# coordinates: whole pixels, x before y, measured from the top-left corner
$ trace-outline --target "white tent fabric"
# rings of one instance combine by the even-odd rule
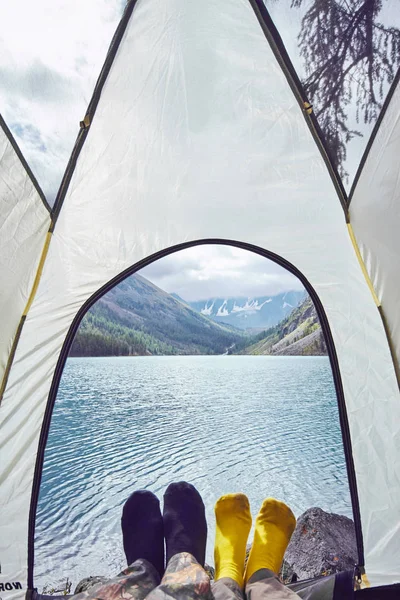
[[[0,291],[0,312],[2,316],[0,338],[0,383],[3,378],[16,331],[30,294],[50,222],[50,215],[4,129],[0,125]]]
[[[400,145],[400,83],[399,81],[379,127],[356,187],[350,206],[351,219],[363,259],[376,292],[381,303],[387,320],[398,364],[400,369],[400,269],[399,265],[400,247],[399,225],[400,221],[400,188],[399,167]]]
[[[340,365],[350,429],[360,505],[367,574],[372,586],[400,582],[400,500],[399,496],[400,414],[399,392],[384,328],[353,248],[337,193],[301,109],[270,47],[248,0],[138,0],[109,74],[58,218],[36,296],[26,319],[2,404],[1,443],[2,461],[0,531],[2,566],[1,580],[20,582],[26,587],[29,506],[38,442],[49,392],[60,351],[74,317],[86,300],[108,281],[138,261],[183,242],[207,239],[235,240],[277,253],[302,271],[321,298],[330,324]],[[22,597],[25,590],[6,590],[5,598]],[[39,248],[43,242],[41,229],[35,242]]]

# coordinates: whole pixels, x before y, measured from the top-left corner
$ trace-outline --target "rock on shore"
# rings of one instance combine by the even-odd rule
[[[352,520],[344,516],[326,512],[319,508],[310,508],[299,517],[296,527],[284,557],[284,570],[287,574],[285,580],[290,572],[296,574],[299,580],[330,574],[353,569],[357,561],[357,549],[354,524]]]

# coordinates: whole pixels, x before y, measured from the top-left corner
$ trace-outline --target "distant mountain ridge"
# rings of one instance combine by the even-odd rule
[[[324,337],[315,307],[308,294],[301,304],[287,317],[278,324],[272,328],[247,341],[243,340],[237,344],[234,353],[256,355],[326,355],[327,351]]]
[[[229,324],[240,329],[265,329],[276,325],[304,300],[307,292],[303,291],[290,291],[276,295],[271,296],[253,297],[254,298],[240,296],[227,298],[222,297],[196,301],[188,301],[183,300],[186,304],[199,313],[210,318],[219,323]],[[173,296],[182,301],[176,294]]]
[[[70,356],[158,355],[187,354],[223,354],[242,338],[242,334],[228,325],[215,323],[173,297],[139,275],[135,274],[121,282],[96,303],[88,312],[83,319],[71,349]]]

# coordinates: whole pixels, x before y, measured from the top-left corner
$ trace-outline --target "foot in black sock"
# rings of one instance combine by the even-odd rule
[[[163,521],[158,498],[151,492],[144,490],[140,490],[133,493],[124,504],[121,522],[123,537],[123,544],[128,566],[138,559],[146,559],[153,565],[162,577],[164,570],[164,538]]]
[[[164,532],[166,543],[166,560],[167,564],[171,557],[178,553],[185,552],[192,554],[201,565],[204,566],[207,534],[207,527],[204,504],[200,495],[196,489],[192,485],[185,482],[171,483],[164,494],[164,507],[163,512],[164,528]]]

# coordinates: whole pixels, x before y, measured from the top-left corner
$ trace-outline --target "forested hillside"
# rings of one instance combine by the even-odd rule
[[[325,355],[327,352],[324,338],[315,308],[309,296],[299,305],[292,313],[277,325],[265,331],[250,339],[244,339],[238,342],[233,352],[237,354],[264,355]]]
[[[197,354],[221,354],[241,339],[242,334],[231,327],[215,323],[180,302],[139,275],[133,275],[111,290],[88,311],[81,323],[70,352],[70,356],[107,356]]]

